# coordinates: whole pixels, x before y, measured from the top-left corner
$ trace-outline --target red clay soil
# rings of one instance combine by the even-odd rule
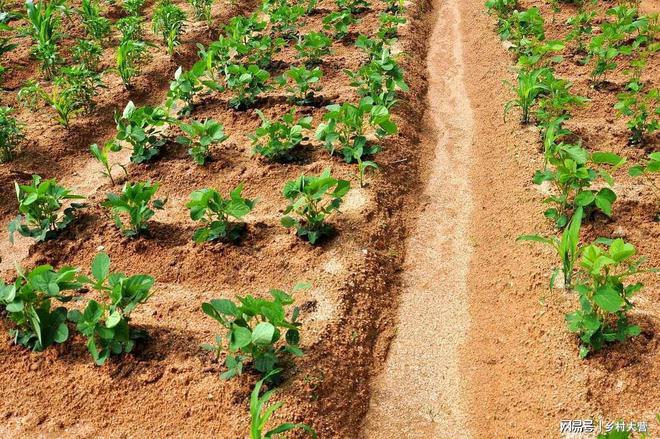
[[[635,299],[636,307],[631,319],[643,328],[642,335],[624,344],[613,345],[583,361],[577,358],[578,340],[565,329],[564,314],[577,308],[576,298],[560,289],[548,290],[549,275],[558,262],[550,249],[513,243],[516,237],[525,233],[553,234],[552,226],[543,218],[543,196],[530,180],[535,170],[542,168],[542,150],[537,129],[519,126],[514,115],[507,124],[502,124],[502,107],[512,94],[501,80],[515,81],[515,76],[510,66],[516,63],[506,52],[494,30],[495,19],[486,15],[481,0],[462,2],[468,89],[475,113],[477,136],[473,152],[475,161],[471,177],[473,183],[474,213],[471,231],[475,247],[470,273],[472,327],[470,336],[463,348],[463,370],[470,390],[468,400],[472,433],[479,438],[526,438],[559,437],[560,419],[602,418],[606,420],[647,421],[655,438],[660,430],[655,420],[660,407],[660,349],[658,344],[660,283],[655,275],[639,276],[647,286]],[[574,82],[574,92],[590,99],[588,106],[575,112],[567,127],[575,132],[589,151],[612,151],[627,157],[632,163],[659,147],[657,134],[642,148],[628,145],[625,120],[616,117],[613,105],[626,80],[620,70],[609,78],[615,90],[599,91],[589,85],[590,68],[571,61],[570,53],[556,69],[557,75]],[[629,178],[625,169],[615,174],[617,199],[612,219],[601,215],[588,219],[584,226],[585,240],[600,236],[622,237],[636,246],[640,255],[648,256],[648,265],[657,267],[660,262],[660,225],[654,218],[658,208],[656,196],[643,180]],[[549,6],[542,1],[521,1],[523,7],[539,6],[545,18],[548,38],[558,38],[567,32],[566,19],[576,11],[566,4],[554,18]],[[657,52],[650,60],[644,78],[657,88],[660,77],[660,62]],[[616,2],[604,2],[597,9],[599,16]]]
[[[193,114],[196,119],[213,118],[224,125],[231,139],[212,151],[213,160],[206,168],[195,165],[182,147],[170,142],[156,162],[128,168],[131,181],[150,179],[162,183],[158,196],[168,197],[166,209],[155,216],[148,236],[135,240],[124,239],[100,204],[107,192],[120,190],[108,184],[89,196],[89,206],[58,240],[32,246],[24,267],[47,263],[57,266],[72,265],[86,269],[101,246],[111,256],[114,270],[151,274],[156,278],[155,295],[134,314],[134,323],[150,332],[148,343],[102,367],[94,366],[81,338],[76,337],[65,344],[36,354],[11,344],[6,336],[0,346],[0,415],[3,420],[0,436],[31,437],[43,434],[53,437],[245,437],[249,422],[249,394],[257,377],[249,373],[227,382],[218,378],[224,367],[198,346],[211,340],[221,328],[199,310],[202,302],[214,298],[250,294],[265,296],[270,288],[288,289],[301,280],[311,282],[312,290],[296,294],[304,327],[302,346],[306,354],[287,369],[287,378],[275,397],[286,404],[273,421],[304,421],[314,426],[322,437],[353,437],[368,407],[370,378],[384,359],[388,339],[394,334],[393,312],[398,294],[398,275],[405,239],[406,215],[416,204],[405,196],[418,184],[417,123],[424,109],[425,83],[422,77],[425,45],[421,10],[410,7],[410,26],[402,29],[400,45],[409,56],[402,58],[411,90],[394,111],[400,133],[384,142],[384,150],[378,157],[382,172],[368,177],[368,187],[359,189],[354,167],[331,157],[313,140],[298,160],[289,164],[270,164],[252,156],[248,135],[260,124],[255,110],[239,111],[228,109],[226,93],[200,98]],[[176,66],[194,61],[194,42],[210,42],[207,31],[189,28],[175,60],[169,60],[158,46],[133,93],[124,92],[114,74],[104,75],[108,84],[93,115],[81,117],[67,130],[55,125],[45,107],[37,113],[22,110],[17,116],[27,124],[28,141],[17,160],[0,166],[3,228],[16,213],[12,192],[13,179],[25,182],[33,172],[67,181],[90,160],[86,147],[113,135],[112,113],[131,99],[139,103],[161,102]],[[330,166],[334,175],[351,180],[353,186],[335,222],[337,236],[320,246],[312,248],[278,223],[287,201],[280,195],[283,184],[303,173],[317,173]],[[225,193],[240,182],[245,182],[244,195],[260,200],[248,219],[246,238],[239,244],[194,244],[190,238],[195,227],[184,206],[191,191],[210,186]],[[323,61],[322,94],[327,103],[357,99],[342,69],[356,70],[364,58],[351,42],[333,44],[333,54]],[[269,118],[284,114],[290,107],[281,91],[274,90],[257,104]],[[372,10],[361,14],[350,40],[360,33],[372,33],[383,5],[374,1]],[[305,19],[304,30],[319,30],[325,13],[335,7],[333,1],[321,1],[318,12]],[[232,7],[222,3],[216,11],[217,25],[236,13],[247,13],[255,4]],[[278,55],[273,77],[296,60],[290,47]],[[300,106],[298,115],[310,114],[318,124],[324,109]],[[26,51],[16,51],[14,55],[35,71]],[[3,103],[14,103],[15,90],[3,94]],[[16,88],[31,73],[11,82]],[[112,64],[110,49],[105,58],[106,65]],[[9,326],[3,322],[0,328],[5,335]],[[14,272],[6,271],[4,277],[11,280]]]

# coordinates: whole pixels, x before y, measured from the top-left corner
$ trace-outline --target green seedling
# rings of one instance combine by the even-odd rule
[[[190,210],[191,219],[202,222],[203,226],[195,230],[193,239],[196,243],[217,240],[225,240],[233,242],[239,240],[245,227],[243,223],[232,222],[229,218],[240,220],[252,211],[256,201],[241,197],[243,185],[241,184],[230,192],[228,199],[223,198],[221,194],[213,189],[203,189],[192,193],[190,202],[186,205]]]
[[[550,237],[546,237],[538,235],[523,235],[518,237],[516,241],[530,241],[537,242],[551,246],[556,252],[561,262],[561,268],[554,270],[550,282],[550,287],[554,288],[555,281],[556,277],[560,271],[563,273],[564,287],[570,291],[573,287],[572,283],[575,264],[579,257],[581,249],[579,243],[581,225],[583,214],[582,208],[577,208],[566,228],[563,231],[560,238],[554,236]]]
[[[159,154],[161,146],[165,145],[165,139],[163,135],[163,129],[165,125],[174,121],[169,115],[166,109],[162,107],[152,107],[148,106],[136,107],[131,100],[125,108],[122,114],[115,113],[115,120],[117,127],[116,141],[127,141],[133,148],[131,157],[131,161],[139,164],[154,158]]]
[[[315,244],[323,238],[331,235],[333,231],[332,226],[326,222],[331,215],[338,211],[345,195],[350,189],[350,182],[337,179],[331,176],[331,171],[327,167],[320,176],[308,176],[302,175],[297,179],[286,183],[283,190],[284,197],[290,202],[284,212],[285,216],[281,220],[282,225],[287,228],[295,227],[299,237],[308,240],[311,244]],[[296,218],[288,214],[293,214],[299,218]]]
[[[128,39],[121,41],[117,49],[116,60],[116,71],[120,76],[123,84],[126,89],[131,89],[133,84],[133,79],[140,74],[140,65],[145,59],[148,46],[145,42]]]
[[[98,4],[93,0],[81,0],[81,6],[78,12],[82,20],[86,32],[88,36],[98,41],[102,40],[110,34],[111,28],[111,24],[110,20],[102,16]]]
[[[333,38],[337,41],[343,40],[349,33],[350,27],[358,22],[358,21],[349,10],[338,11],[332,12],[325,16],[323,20],[323,28],[327,31],[333,31]]]
[[[252,368],[271,380],[278,378],[278,366],[282,363],[285,353],[300,357],[304,354],[299,347],[301,323],[298,322],[299,308],[293,307],[290,320],[286,316],[288,312],[287,307],[295,302],[293,297],[281,290],[274,289],[269,292],[273,299],[263,299],[252,296],[238,297],[238,305],[227,299],[215,299],[202,304],[203,312],[221,324],[227,331],[225,338],[228,354],[224,363],[228,370],[221,374],[221,378],[228,379],[241,374],[246,362],[251,361]],[[217,346],[203,345],[204,349],[219,353]],[[294,292],[307,286],[294,286]]]
[[[23,131],[24,125],[16,120],[12,115],[14,110],[10,107],[6,106],[0,106],[0,163],[4,163],[13,160],[19,148],[25,137]]]
[[[224,133],[224,126],[210,119],[201,122],[193,121],[189,124],[181,122],[178,126],[186,135],[177,137],[177,142],[181,144],[189,147],[188,152],[196,163],[200,165],[204,165],[210,156],[209,147],[214,144],[218,144],[223,142],[230,137]]]
[[[580,282],[574,287],[579,296],[580,310],[567,314],[566,319],[570,331],[578,334],[581,342],[579,354],[582,359],[590,353],[601,350],[606,343],[618,341],[623,343],[627,338],[639,335],[641,331],[639,326],[630,324],[627,314],[633,307],[632,296],[644,287],[642,283],[625,284],[626,279],[639,273],[643,259],[634,259],[636,248],[620,239],[611,240],[602,238],[583,248],[581,254]]]
[[[65,267],[57,271],[50,265],[41,265],[26,273],[18,269],[18,276],[14,283],[6,284],[0,279],[0,304],[4,306],[8,316],[14,326],[9,332],[13,342],[36,351],[42,351],[55,343],[64,343],[69,337],[69,329],[66,322],[67,311],[63,306],[53,307],[53,302],[57,301],[63,303],[73,300],[73,296],[65,293],[80,289],[82,285],[78,281],[76,268]]]
[[[537,103],[537,99],[543,94],[548,92],[548,88],[544,81],[544,76],[548,74],[549,69],[545,68],[540,68],[532,71],[519,71],[518,78],[517,87],[510,86],[516,92],[517,98],[506,103],[504,112],[505,118],[509,111],[516,107],[521,109],[521,122],[525,124],[529,123],[530,119],[530,112],[533,106]]]
[[[154,209],[159,210],[164,208],[165,200],[157,199],[152,201],[153,197],[159,188],[159,183],[152,183],[149,181],[133,183],[127,182],[123,186],[121,194],[108,193],[106,201],[102,203],[103,207],[110,208],[115,224],[126,237],[134,237],[144,233],[148,230],[148,221],[153,217],[155,213]]]
[[[312,129],[311,122],[313,117],[309,116],[301,118],[296,121],[296,111],[293,109],[278,120],[274,121],[267,119],[261,111],[256,110],[262,122],[261,126],[257,128],[254,134],[250,136],[255,153],[259,154],[271,160],[290,160],[292,157],[292,152],[299,146],[302,141],[306,139],[303,135],[303,129]]]
[[[184,29],[187,17],[184,11],[169,0],[161,0],[154,12],[152,20],[152,28],[155,34],[160,35],[164,43],[167,47],[167,51],[170,56],[173,55],[175,47],[180,45],[180,36]]]
[[[81,277],[81,281],[88,284],[103,295],[103,301],[89,300],[83,312],[71,309],[68,313],[68,319],[76,324],[76,328],[87,340],[87,348],[97,365],[103,365],[111,355],[118,355],[131,352],[137,341],[145,338],[145,333],[130,326],[131,314],[139,305],[145,303],[151,295],[150,290],[154,282],[153,277],[146,275],[139,275],[127,276],[122,273],[110,273],[110,259],[106,253],[99,253],[94,259],[91,266],[91,277]]]
[[[229,102],[232,107],[238,109],[245,109],[256,102],[258,96],[269,89],[267,82],[270,76],[268,72],[255,65],[246,66],[238,64],[231,64],[225,69],[226,85],[229,90],[233,91],[235,95]]]
[[[85,205],[73,202],[70,206],[64,208],[65,200],[75,200],[84,199],[84,196],[76,195],[58,184],[55,180],[42,180],[40,176],[34,174],[30,185],[21,185],[15,183],[16,192],[18,201],[18,208],[20,215],[9,224],[10,240],[13,244],[14,233],[17,232],[23,236],[33,238],[38,242],[53,239],[58,232],[66,228],[73,221],[76,210],[81,208]]]
[[[278,79],[278,83],[285,88],[289,94],[289,100],[298,105],[311,105],[317,102],[317,96],[315,95],[320,89],[318,84],[323,75],[322,71],[319,66],[311,70],[303,66],[301,67],[292,67],[288,70]]]
[[[318,437],[314,429],[303,423],[284,423],[264,433],[264,431],[273,414],[282,407],[283,403],[279,402],[268,406],[269,401],[273,394],[274,389],[269,390],[260,396],[260,392],[263,384],[281,372],[279,369],[275,369],[261,380],[257,382],[252,392],[250,400],[250,414],[251,418],[250,433],[250,439],[271,439],[289,431],[298,429],[306,432],[314,439]]]
[[[115,181],[112,175],[112,170],[115,166],[121,168],[126,176],[129,176],[125,166],[119,163],[115,163],[111,164],[109,161],[109,152],[118,152],[119,148],[117,143],[113,141],[105,142],[104,147],[100,147],[97,143],[90,145],[90,152],[104,168],[102,174],[111,180],[112,185],[114,185]]]
[[[295,47],[298,53],[298,57],[304,61],[309,66],[320,64],[324,56],[330,55],[332,40],[321,32],[312,32],[298,38],[298,42]]]

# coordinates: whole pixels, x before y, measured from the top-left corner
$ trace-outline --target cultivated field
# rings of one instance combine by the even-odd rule
[[[43,0],[35,2],[0,1],[0,220],[6,237],[0,240],[0,437],[440,438],[657,437],[660,433],[659,300],[660,211],[657,174],[660,170],[660,70],[657,1],[440,0],[403,3],[397,0],[188,0]],[[592,420],[597,430],[566,437],[564,420]]]

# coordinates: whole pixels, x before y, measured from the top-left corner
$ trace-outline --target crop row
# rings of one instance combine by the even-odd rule
[[[638,258],[636,248],[622,239],[599,238],[592,242],[580,242],[581,225],[597,212],[611,217],[617,196],[614,190],[614,173],[626,164],[626,159],[611,152],[588,152],[577,135],[565,126],[575,109],[588,104],[588,99],[571,93],[572,83],[556,76],[554,67],[565,61],[561,53],[568,51],[582,58],[582,63],[591,67],[591,83],[594,88],[602,87],[609,73],[625,62],[628,81],[614,108],[622,116],[627,118],[631,144],[639,144],[650,138],[658,128],[660,112],[658,89],[652,89],[641,79],[648,57],[659,49],[657,16],[642,16],[634,6],[619,5],[608,9],[598,32],[593,24],[596,14],[587,2],[573,1],[580,6],[578,13],[567,21],[570,31],[563,40],[547,40],[545,34],[543,17],[538,8],[520,9],[516,0],[489,0],[485,5],[497,19],[497,31],[517,57],[517,83],[510,86],[517,96],[505,106],[505,115],[515,108],[520,109],[522,124],[535,123],[540,129],[540,139],[544,151],[543,169],[537,170],[532,180],[536,184],[550,183],[551,193],[543,202],[549,206],[543,214],[557,229],[557,236],[523,235],[518,240],[539,242],[553,247],[561,264],[552,274],[550,284],[552,289],[559,273],[563,275],[564,288],[578,295],[578,309],[565,315],[568,329],[578,335],[580,342],[579,356],[583,358],[612,342],[625,340],[640,334],[640,328],[629,321],[628,313],[634,307],[633,296],[644,287],[642,283],[630,281],[632,277],[649,269],[643,268],[644,258]],[[647,162],[632,165],[629,169],[630,176],[648,175],[660,172],[660,153],[650,153]]]
[[[194,120],[195,105],[201,95],[216,96],[228,93],[227,111],[240,111],[258,106],[261,94],[278,86],[294,106],[317,106],[326,101],[322,96],[323,59],[331,53],[333,43],[346,40],[350,28],[371,5],[366,0],[337,0],[338,11],[330,12],[322,19],[327,32],[299,33],[300,19],[316,10],[316,2],[265,0],[256,14],[232,18],[216,41],[205,47],[199,44],[198,61],[189,69],[177,69],[164,103],[154,106],[137,106],[132,102],[115,114],[116,132],[110,142],[90,145],[91,155],[103,165],[105,175],[115,184],[114,168],[122,169],[127,178],[120,193],[109,193],[101,205],[109,210],[119,230],[130,239],[139,239],[157,210],[165,208],[166,200],[156,198],[159,182],[130,181],[130,168],[112,161],[113,154],[127,146],[131,151],[130,162],[138,164],[159,159],[163,145],[174,141],[186,146],[193,162],[204,167],[214,146],[229,138],[223,126],[212,119]],[[131,351],[137,343],[145,342],[145,332],[131,325],[131,313],[150,298],[154,280],[151,276],[111,273],[109,255],[100,252],[94,259],[88,276],[76,268],[43,265],[26,272],[19,270],[14,283],[0,283],[0,300],[12,325],[10,332],[15,343],[37,351],[68,340],[71,327],[87,340],[87,348],[96,364],[103,365],[110,357]],[[128,89],[140,66],[148,43],[141,39],[141,1],[126,1],[121,6],[129,14],[113,24],[103,16],[94,0],[84,0],[79,10],[88,38],[74,47],[71,67],[58,54],[59,22],[70,11],[62,1],[27,3],[25,15],[31,24],[25,32],[33,38],[32,56],[39,61],[46,82],[29,81],[18,93],[19,100],[32,109],[42,101],[54,110],[55,119],[67,128],[70,117],[92,108],[98,89],[103,86],[98,68],[101,48],[116,27],[122,35],[117,48],[117,72]],[[225,356],[222,378],[229,379],[249,368],[262,376],[253,389],[250,405],[252,438],[267,438],[294,429],[302,429],[316,437],[315,430],[304,424],[283,424],[264,433],[266,423],[281,403],[267,406],[272,389],[260,395],[263,383],[275,385],[282,380],[283,357],[304,355],[299,346],[301,325],[292,295],[280,290],[270,290],[271,300],[248,295],[235,302],[222,298],[202,304],[202,311],[220,324],[227,332],[202,348]],[[362,186],[366,170],[379,168],[373,158],[381,148],[378,141],[398,131],[389,114],[398,92],[408,90],[392,47],[397,38],[397,27],[405,22],[403,6],[397,0],[387,2],[386,12],[380,15],[380,26],[373,35],[359,35],[354,42],[367,58],[358,70],[344,72],[360,100],[329,104],[314,136],[329,153],[357,165],[357,178]],[[351,182],[333,177],[329,168],[316,176],[304,175],[283,185],[282,193],[288,204],[281,219],[282,226],[295,229],[299,237],[315,245],[334,231],[327,218],[338,212]],[[53,180],[34,175],[28,184],[15,183],[20,215],[9,225],[11,240],[16,233],[39,242],[54,239],[76,219],[76,212],[87,207],[83,196],[77,195]],[[242,182],[225,196],[211,187],[193,191],[186,206],[192,219],[200,224],[191,237],[197,243],[220,240],[230,243],[240,240],[246,230],[242,219],[250,213],[257,201],[242,197]],[[257,109],[262,125],[250,136],[254,152],[273,162],[289,162],[313,125],[311,116],[298,117],[295,108],[272,121]],[[161,35],[170,55],[176,48],[186,17],[177,6],[165,0],[158,3],[152,18],[154,32]],[[0,114],[3,159],[10,161],[23,141],[22,127],[11,115],[11,109],[5,106]],[[293,44],[301,63],[271,79],[274,54]],[[192,0],[197,18],[211,24],[209,1]],[[99,300],[83,298],[81,288],[96,291]],[[84,306],[66,307],[84,300]],[[309,287],[297,284],[292,291]]]

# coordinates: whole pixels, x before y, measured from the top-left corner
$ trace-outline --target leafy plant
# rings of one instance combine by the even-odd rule
[[[179,128],[187,135],[177,137],[177,142],[183,145],[189,146],[188,152],[198,165],[204,165],[209,157],[209,145],[221,143],[226,140],[229,136],[224,133],[224,126],[211,119],[208,119],[202,122],[192,120],[191,124],[179,123]]]
[[[595,11],[581,11],[576,15],[571,17],[567,20],[567,24],[571,26],[571,30],[566,37],[566,41],[575,41],[577,45],[576,50],[579,53],[585,52],[586,48],[585,45],[586,37],[592,34],[593,30],[593,21],[596,15]]]
[[[317,100],[315,93],[320,90],[317,85],[323,75],[322,71],[319,66],[311,70],[303,66],[299,67],[290,67],[278,80],[280,85],[285,86],[290,95],[290,100],[297,105],[309,105],[314,104]]]
[[[575,108],[584,106],[588,99],[571,93],[572,84],[569,81],[555,77],[550,69],[543,76],[543,85],[545,88],[537,98],[538,108],[536,112],[536,118],[539,123],[544,124],[555,119],[566,116],[570,116],[570,112]]]
[[[194,15],[197,20],[206,22],[207,26],[211,27],[212,23],[212,18],[211,9],[215,0],[188,0],[189,4],[193,7],[194,11]]]
[[[324,116],[324,122],[318,126],[316,133],[317,139],[324,141],[326,149],[332,154],[339,152],[344,155],[344,159],[349,163],[354,160],[354,142],[358,139],[364,138],[366,141],[365,121],[375,129],[376,136],[380,138],[397,133],[397,126],[391,121],[388,109],[382,105],[374,105],[372,97],[363,97],[357,105],[346,103],[339,105],[334,104],[326,107],[328,111]],[[376,146],[368,147],[364,143],[362,151],[366,154],[374,154],[379,150]]]
[[[117,127],[116,140],[129,142],[133,149],[131,157],[131,161],[135,163],[141,163],[151,159],[159,154],[161,146],[165,144],[165,139],[162,134],[162,127],[169,123],[174,121],[168,114],[166,109],[162,107],[151,107],[149,106],[137,107],[130,100],[122,113],[123,114],[115,113],[115,120]]]
[[[24,125],[16,120],[11,114],[15,111],[11,107],[5,106],[0,106],[0,163],[4,163],[13,159],[20,145],[24,138],[23,129]]]
[[[551,150],[546,152],[547,161],[555,168],[536,172],[533,179],[534,184],[540,184],[546,181],[552,182],[558,195],[552,195],[546,198],[545,203],[553,203],[557,206],[545,210],[546,217],[553,220],[558,227],[563,227],[566,223],[570,210],[578,206],[588,209],[598,208],[607,216],[612,216],[612,205],[617,197],[611,188],[614,184],[612,176],[605,169],[595,170],[588,165],[592,164],[612,166],[612,172],[625,164],[625,159],[615,154],[607,152],[596,152],[590,155],[579,145],[561,143],[551,146]],[[592,184],[598,177],[602,178],[609,187],[603,187],[597,190],[591,188]]]
[[[259,395],[264,382],[280,373],[280,369],[275,369],[261,380],[257,382],[252,392],[250,402],[250,414],[251,418],[250,439],[269,439],[291,430],[300,429],[308,433],[315,439],[318,437],[314,429],[303,423],[284,423],[264,433],[265,428],[271,417],[283,404],[282,402],[267,406],[269,401],[272,396],[274,389],[269,390],[262,395]]]
[[[246,66],[238,64],[233,64],[228,66],[225,70],[227,88],[234,92],[235,96],[229,100],[231,106],[237,109],[245,109],[255,102],[259,94],[269,89],[267,82],[270,76],[268,72],[255,65]]]
[[[276,378],[279,373],[278,366],[282,363],[284,353],[302,357],[303,353],[299,346],[301,324],[298,321],[299,310],[296,306],[287,320],[288,306],[294,303],[293,297],[281,290],[274,289],[269,292],[273,299],[263,299],[252,296],[238,297],[238,305],[227,299],[216,299],[201,304],[204,313],[220,323],[228,331],[225,337],[228,354],[224,363],[228,370],[221,374],[221,378],[228,379],[241,374],[246,361],[252,360],[252,368],[270,379]],[[219,345],[201,345],[204,349],[216,352],[217,357],[223,348]],[[294,286],[294,292],[307,286]]]
[[[87,347],[97,365],[103,365],[110,356],[131,352],[135,345],[136,341],[145,338],[145,331],[138,331],[130,326],[130,318],[131,314],[137,306],[147,301],[151,295],[150,290],[154,282],[153,277],[146,275],[134,275],[129,277],[121,273],[110,273],[110,257],[105,253],[99,253],[94,259],[91,266],[92,277],[82,277],[81,281],[90,284],[92,288],[100,292],[105,296],[103,301],[89,300],[83,312],[72,310],[68,312],[68,319],[76,324],[77,330],[87,338]]]
[[[115,141],[110,141],[105,143],[103,147],[99,147],[99,145],[95,143],[90,146],[90,153],[101,163],[104,168],[102,174],[110,179],[112,184],[114,185],[115,181],[112,175],[112,169],[116,166],[121,168],[128,177],[128,173],[125,167],[119,163],[110,164],[109,159],[109,152],[116,152],[120,149],[118,145]]]
[[[356,87],[359,95],[364,97],[369,96],[377,104],[385,106],[389,109],[396,101],[396,92],[399,90],[404,91],[408,91],[408,87],[404,79],[403,71],[397,61],[388,48],[380,46],[361,35],[357,40],[356,45],[366,50],[370,57],[370,61],[366,63],[356,72],[349,70],[344,70],[351,80],[351,86]]]
[[[110,20],[102,16],[98,4],[93,0],[81,0],[81,6],[78,12],[79,12],[85,29],[88,35],[92,38],[99,41],[107,37],[111,31],[110,26]]]
[[[129,16],[134,16],[138,17],[140,14],[146,0],[124,0],[121,5],[128,15]]]
[[[192,240],[198,242],[212,241],[218,239],[232,241],[238,241],[244,229],[244,224],[231,222],[230,217],[239,220],[251,212],[256,202],[242,197],[243,184],[241,184],[230,192],[228,200],[214,189],[203,189],[192,193],[190,202],[186,205],[190,210],[190,215],[193,220],[203,222],[203,226],[195,230]]]
[[[322,58],[330,53],[330,47],[332,43],[331,39],[321,32],[311,32],[307,34],[299,37],[298,42],[295,47],[298,52],[298,57],[305,60],[305,62],[308,66],[318,64],[322,61]]]
[[[614,107],[620,115],[628,117],[627,126],[631,132],[630,143],[636,144],[643,143],[644,139],[654,134],[660,127],[660,91],[656,88],[645,92],[643,83],[638,80],[633,80],[627,84],[627,91],[616,96],[618,100]]]
[[[159,188],[159,183],[152,183],[148,181],[134,183],[126,182],[123,187],[120,195],[109,193],[106,201],[101,204],[105,207],[110,208],[116,225],[122,232],[125,236],[132,237],[136,236],[147,231],[148,229],[147,221],[152,218],[155,213],[153,209],[162,209],[166,201],[161,199],[151,200]]]
[[[250,136],[252,143],[255,152],[271,160],[286,160],[291,159],[291,152],[305,139],[303,136],[303,129],[311,129],[312,116],[308,116],[301,118],[296,121],[296,110],[293,109],[278,120],[274,121],[268,120],[261,111],[256,110],[262,122],[261,126],[257,128],[254,134]]]
[[[180,66],[175,72],[175,78],[170,84],[168,95],[168,101],[167,105],[171,108],[176,101],[181,99],[186,105],[181,109],[180,113],[185,115],[189,114],[194,109],[193,104],[194,96],[203,89],[202,84],[199,79],[199,70],[204,68],[202,64],[195,64],[193,69],[184,71]]]
[[[644,176],[653,189],[656,197],[656,205],[660,205],[660,190],[655,182],[654,174],[660,173],[660,152],[651,152],[649,155],[645,163],[632,166],[629,170],[629,175],[636,177]],[[656,221],[660,221],[660,213],[656,213]]]
[[[174,54],[174,48],[180,44],[180,36],[184,28],[187,17],[183,10],[174,4],[169,0],[161,0],[154,12],[152,20],[152,26],[154,33],[161,35],[163,43],[167,45],[167,50],[169,55]]]
[[[406,23],[406,19],[402,17],[388,13],[381,13],[379,16],[379,26],[377,34],[378,38],[384,41],[390,41],[398,37],[398,27]]]
[[[38,242],[54,238],[59,231],[67,227],[74,218],[75,211],[85,205],[73,202],[68,208],[62,209],[66,200],[82,199],[85,197],[73,194],[67,189],[58,185],[56,181],[52,179],[42,181],[41,177],[33,174],[31,185],[20,185],[15,182],[15,186],[18,202],[18,208],[20,215],[9,225],[10,239],[12,243],[14,234],[17,230],[22,236],[31,237]]]
[[[523,235],[517,238],[517,241],[532,241],[537,242],[551,246],[556,252],[560,259],[561,263],[561,270],[563,274],[564,287],[570,291],[573,287],[572,282],[575,263],[578,259],[580,254],[579,236],[583,214],[582,208],[577,208],[567,227],[563,231],[560,238],[553,236],[549,237],[545,237],[538,235]],[[556,269],[553,273],[550,282],[550,288],[554,287],[556,277],[559,273],[560,269]]]
[[[9,331],[14,343],[30,348],[35,351],[41,351],[55,343],[64,343],[69,337],[69,329],[66,322],[67,309],[61,306],[53,308],[53,301],[66,302],[70,301],[73,297],[64,293],[77,290],[82,286],[77,279],[77,270],[70,267],[65,267],[57,271],[50,265],[41,265],[26,273],[18,269],[18,276],[14,283],[6,284],[0,279],[0,304],[4,305],[9,318],[16,326]]]
[[[336,4],[340,10],[345,10],[349,11],[354,14],[362,12],[366,10],[370,9],[370,5],[369,1],[365,0],[335,0]]]
[[[583,248],[581,255],[581,281],[574,287],[579,296],[580,310],[567,314],[566,319],[570,331],[577,333],[581,339],[580,357],[584,359],[590,352],[599,351],[607,342],[622,341],[640,334],[640,328],[629,323],[627,313],[633,306],[632,296],[644,286],[640,283],[624,284],[627,278],[640,272],[639,268],[644,259],[632,259],[636,252],[635,246],[620,239],[601,239]]]
[[[312,244],[316,244],[320,239],[331,234],[334,228],[325,222],[333,213],[338,211],[343,198],[350,189],[350,182],[333,178],[328,167],[319,177],[301,175],[298,179],[287,182],[284,187],[283,193],[289,204],[284,212],[285,216],[281,220],[282,225],[287,228],[296,227],[298,237],[306,239]],[[295,218],[287,214],[292,213],[300,218]]]
[[[121,42],[117,48],[116,61],[116,70],[120,76],[123,84],[126,89],[132,88],[132,81],[134,77],[140,74],[140,63],[144,60],[147,47],[147,43],[130,39],[126,39]]]
[[[297,4],[289,4],[285,2],[268,12],[270,19],[271,26],[273,31],[280,34],[285,38],[290,38],[296,35],[300,19],[307,13],[306,8],[305,8]]]
[[[349,10],[345,10],[332,12],[326,15],[323,20],[323,28],[328,31],[332,30],[334,31],[333,38],[337,41],[343,40],[348,35],[350,26],[354,25],[358,21]]]

